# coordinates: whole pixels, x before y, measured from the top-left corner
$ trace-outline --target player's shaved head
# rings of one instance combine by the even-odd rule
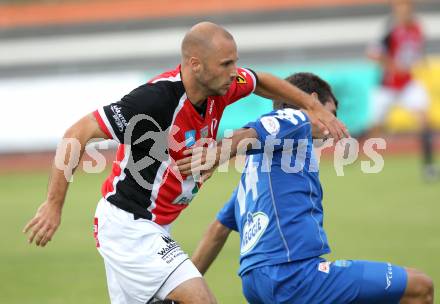
[[[207,96],[222,96],[226,94],[237,74],[237,70],[236,63],[238,59],[237,48],[236,44],[231,34],[219,25],[209,22],[202,22],[193,26],[186,34],[182,42],[181,49],[182,56],[181,63],[181,69],[182,79],[186,90],[192,92],[192,99],[201,102],[205,100]]]
[[[218,41],[222,39],[229,40],[234,40],[232,35],[222,27],[216,24],[209,22],[200,22],[192,27],[186,34],[182,42],[181,49],[182,59],[184,60],[193,57],[202,58],[209,54],[211,50],[216,48]]]

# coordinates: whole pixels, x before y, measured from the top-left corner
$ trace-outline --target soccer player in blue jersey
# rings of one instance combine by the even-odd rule
[[[245,138],[258,139],[262,147],[249,150],[244,172],[237,188],[211,225],[192,257],[194,263],[202,274],[206,271],[221,249],[231,230],[239,232],[241,241],[239,274],[241,278],[245,297],[251,303],[338,303],[433,303],[433,283],[429,277],[417,270],[379,262],[352,260],[327,261],[320,256],[330,252],[326,234],[323,228],[322,190],[318,172],[318,163],[313,152],[312,138],[323,138],[319,131],[313,130],[306,112],[293,109],[282,103],[276,101],[274,111],[263,116],[234,133],[232,154],[236,153],[238,143]],[[337,101],[329,85],[317,76],[309,73],[299,73],[287,78],[290,82],[319,100],[329,110],[336,113]],[[179,169],[185,171],[182,160]]]

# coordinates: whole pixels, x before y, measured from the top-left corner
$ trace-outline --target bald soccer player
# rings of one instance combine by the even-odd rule
[[[104,260],[111,303],[148,303],[156,299],[177,301],[181,303],[217,303],[205,281],[188,257],[170,235],[170,225],[188,205],[202,185],[191,176],[182,176],[172,170],[174,161],[183,158],[183,151],[192,146],[200,139],[215,139],[222,114],[226,106],[252,93],[272,99],[284,100],[288,103],[308,110],[312,122],[316,127],[337,139],[349,136],[344,126],[315,99],[287,82],[269,74],[255,72],[249,69],[237,67],[237,46],[231,34],[221,27],[212,23],[204,22],[194,26],[184,37],[181,48],[181,64],[173,70],[164,73],[135,89],[118,101],[98,109],[82,118],[66,131],[63,140],[78,141],[81,148],[75,150],[71,144],[67,149],[58,149],[55,159],[74,171],[75,166],[67,162],[74,154],[82,156],[86,143],[93,138],[112,139],[118,141],[119,146],[111,173],[102,186],[102,198],[97,205],[94,227],[97,248]],[[53,166],[46,201],[39,207],[37,213],[24,228],[24,232],[29,234],[29,242],[44,247],[52,238],[60,224],[62,209],[70,178],[69,170],[61,170]]]

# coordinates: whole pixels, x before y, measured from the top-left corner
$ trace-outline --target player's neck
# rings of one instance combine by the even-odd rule
[[[184,69],[182,69],[181,72],[181,77],[185,90],[187,97],[193,105],[200,106],[202,106],[208,97],[208,95],[206,94],[204,89],[200,87],[191,74]]]

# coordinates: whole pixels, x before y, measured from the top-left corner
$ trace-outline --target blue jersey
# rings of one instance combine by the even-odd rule
[[[317,257],[330,252],[325,232],[323,228],[322,188],[319,179],[318,164],[313,152],[313,144],[311,134],[311,125],[308,118],[303,112],[292,109],[284,109],[271,112],[244,127],[256,129],[261,145],[250,151],[246,159],[246,164],[239,185],[228,202],[219,213],[217,217],[222,224],[240,233],[241,244],[240,253],[240,265],[239,276],[254,268]]]

